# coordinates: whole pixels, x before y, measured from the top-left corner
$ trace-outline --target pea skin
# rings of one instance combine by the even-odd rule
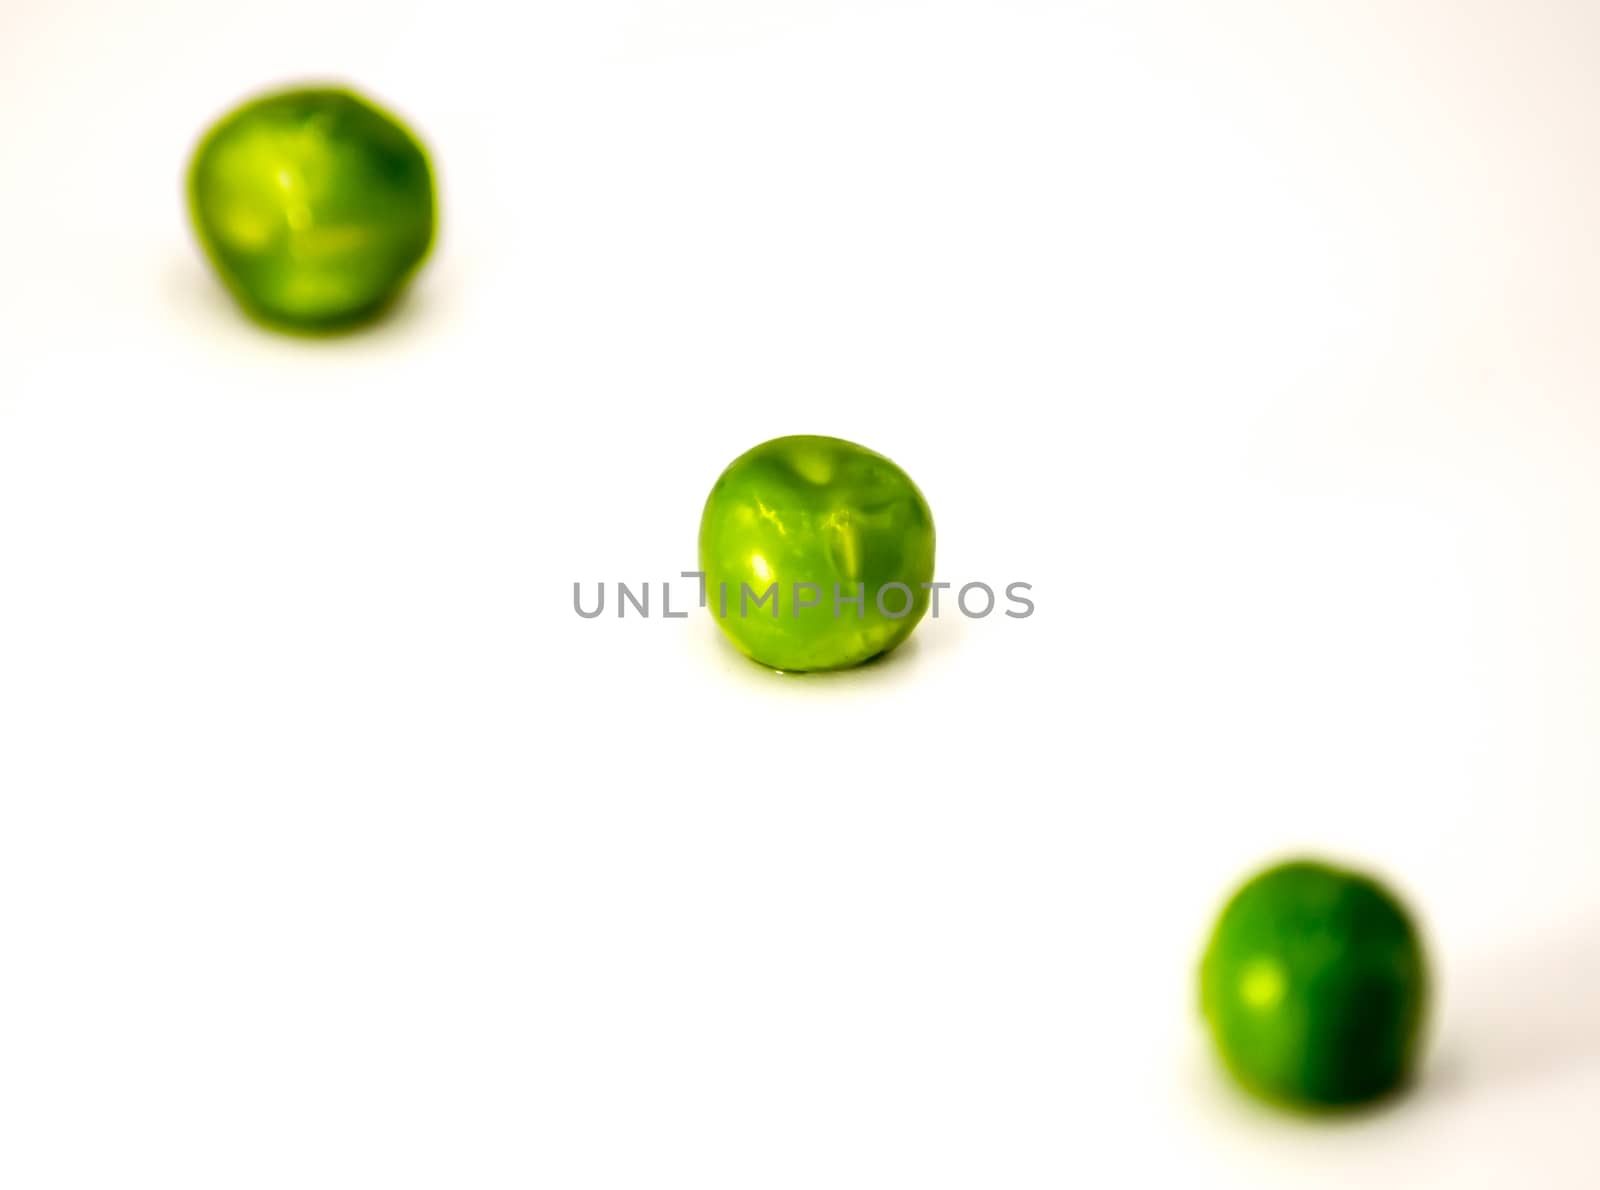
[[[188,176],[189,209],[196,235],[221,280],[248,314],[273,329],[315,332],[349,328],[370,321],[389,307],[427,256],[435,237],[436,203],[432,170],[422,144],[398,119],[353,92],[337,88],[298,88],[260,96],[226,115],[209,130],[194,153]]]
[[[732,642],[754,661],[782,671],[836,670],[856,666],[905,642],[928,609],[936,539],[931,511],[918,487],[898,465],[866,447],[828,436],[791,436],[764,442],[734,460],[716,481],[704,505],[699,534],[700,568],[714,617]]]

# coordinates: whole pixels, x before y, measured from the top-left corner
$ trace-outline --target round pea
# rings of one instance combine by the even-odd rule
[[[1318,862],[1296,861],[1269,868],[1243,885],[1222,910],[1201,964],[1201,1005],[1220,1057],[1241,1084],[1264,1099],[1286,1106],[1321,1108],[1362,1104],[1403,1086],[1416,1067],[1428,994],[1427,966],[1418,931],[1396,896],[1370,877]]]
[[[289,89],[260,97],[227,114],[209,130],[194,153],[188,176],[189,209],[199,240],[224,283],[248,312],[276,328],[309,330],[334,329],[368,320],[391,303],[426,256],[435,235],[435,186],[426,153],[415,136],[394,117],[347,89]]]
[[[764,442],[734,460],[715,483],[704,506],[699,535],[699,554],[710,611],[733,643],[749,657],[775,669],[789,671],[833,670],[858,665],[903,643],[927,610],[934,563],[935,530],[929,504],[907,474],[889,459],[862,446],[829,436],[790,436]]]

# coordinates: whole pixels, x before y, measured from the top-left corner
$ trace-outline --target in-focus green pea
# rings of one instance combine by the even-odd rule
[[[1271,867],[1236,891],[1219,918],[1201,964],[1201,1005],[1219,1055],[1241,1084],[1267,1101],[1302,1108],[1327,1108],[1363,1104],[1397,1089],[1409,1079],[1418,1060],[1430,981],[1419,933],[1398,899],[1373,878],[1318,862],[1299,861]]]
[[[427,155],[415,136],[391,115],[350,91],[332,88],[282,90],[250,101],[215,123],[195,150],[188,177],[189,207],[198,238],[226,285],[249,313],[275,327],[313,331],[343,328],[372,318],[395,298],[428,253],[435,231],[435,188]]]
[[[864,447],[832,437],[792,436],[764,442],[734,460],[716,481],[705,504],[699,533],[699,553],[710,611],[736,646],[757,662],[785,671],[831,670],[855,666],[896,647],[908,637],[927,610],[934,563],[934,524],[927,501],[906,473],[888,459]]]

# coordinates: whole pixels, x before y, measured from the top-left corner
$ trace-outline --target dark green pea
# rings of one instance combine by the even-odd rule
[[[257,98],[224,117],[206,135],[193,156],[188,179],[190,210],[198,237],[225,284],[250,314],[278,328],[309,330],[335,329],[368,320],[392,302],[428,253],[435,231],[435,189],[427,155],[414,135],[395,118],[359,96],[343,89],[292,89]]]
[[[1288,1107],[1325,1108],[1365,1104],[1402,1086],[1415,1070],[1428,995],[1428,971],[1418,931],[1397,898],[1373,879],[1321,863],[1302,861],[1273,866],[1237,890],[1218,920],[1201,964],[1201,1004],[1220,1057],[1241,1084],[1262,1098]]]

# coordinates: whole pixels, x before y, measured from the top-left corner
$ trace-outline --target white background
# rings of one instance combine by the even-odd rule
[[[440,5],[0,0],[0,1082],[0,1184],[10,1188],[938,1188],[1600,1185],[1600,619],[1600,9],[1582,0],[1096,3],[707,0]],[[934,506],[943,580],[1034,583],[1034,618],[926,621],[900,655],[851,676],[784,679],[737,658],[709,620],[578,620],[571,583],[663,581],[692,566],[700,502],[723,464],[761,439],[799,431],[851,437],[900,461]],[[181,171],[206,123],[264,85],[346,78],[404,114],[432,146],[442,185],[443,238],[408,302],[384,325],[338,341],[275,338],[237,315],[205,269],[184,227]],[[1215,1073],[1195,1016],[1194,962],[1220,898],[1258,863],[1306,849],[1374,868],[1402,887],[1427,924],[1442,990],[1421,1087],[1394,1108],[1334,1125],[1279,1118],[1245,1102]]]

